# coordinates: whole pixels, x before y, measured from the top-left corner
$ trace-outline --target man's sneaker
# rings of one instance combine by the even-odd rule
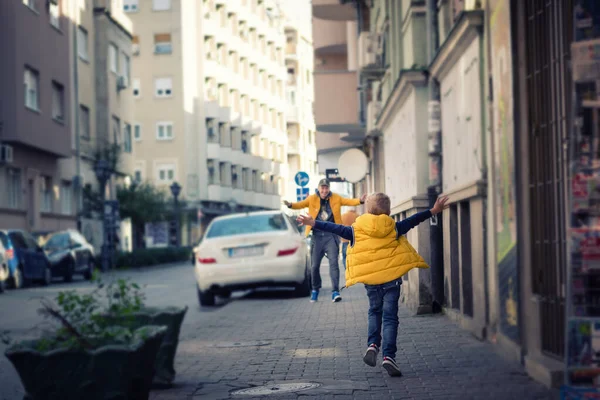
[[[365,354],[363,358],[363,361],[368,365],[375,368],[376,364],[377,356],[379,352],[379,349],[377,345],[373,344],[371,344],[367,349]]]
[[[393,358],[389,357],[384,357],[382,365],[386,370],[390,376],[395,377],[401,377],[402,375],[401,371]]]
[[[332,294],[332,302],[338,302],[342,300],[342,298],[339,292],[337,291],[333,291]]]
[[[320,292],[316,290],[312,290],[311,295],[310,302],[317,302],[319,293]]]

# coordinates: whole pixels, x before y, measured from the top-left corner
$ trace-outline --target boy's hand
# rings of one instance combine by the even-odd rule
[[[432,214],[433,215],[437,214],[450,207],[445,203],[447,203],[449,198],[448,196],[443,196],[445,197],[439,197],[431,210],[430,210]]]
[[[301,215],[297,217],[296,221],[301,225],[314,227],[315,223],[315,220],[309,215]]]
[[[292,203],[288,201],[283,201],[284,205],[285,205],[289,208],[291,208]]]
[[[363,204],[365,203],[367,196],[367,194],[363,194],[360,199],[360,203]]]

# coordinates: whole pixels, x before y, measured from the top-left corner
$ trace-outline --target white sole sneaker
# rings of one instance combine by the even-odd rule
[[[378,349],[375,347],[369,346],[363,358],[363,361],[368,365],[372,367],[375,367],[378,353]]]
[[[390,376],[395,377],[401,377],[402,375],[401,371],[393,359],[387,358],[385,358],[382,364],[383,368],[387,371]]]

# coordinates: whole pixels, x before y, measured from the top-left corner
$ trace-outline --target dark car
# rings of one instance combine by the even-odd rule
[[[52,278],[49,261],[44,251],[37,243],[33,236],[26,232],[21,230],[4,230],[0,232],[0,240],[5,250],[10,276],[10,281],[14,288],[20,288],[27,285],[31,281],[40,281],[45,285],[50,284]]]
[[[70,282],[75,274],[81,274],[88,280],[92,278],[94,267],[94,251],[93,247],[79,232],[72,230],[67,230],[54,233],[48,238],[43,247],[52,267],[52,277],[63,277],[65,281]]]

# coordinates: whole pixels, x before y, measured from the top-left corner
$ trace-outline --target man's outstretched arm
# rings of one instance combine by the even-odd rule
[[[347,240],[353,240],[353,235],[351,226],[346,226],[324,221],[315,221],[314,229],[332,233],[337,235]]]

